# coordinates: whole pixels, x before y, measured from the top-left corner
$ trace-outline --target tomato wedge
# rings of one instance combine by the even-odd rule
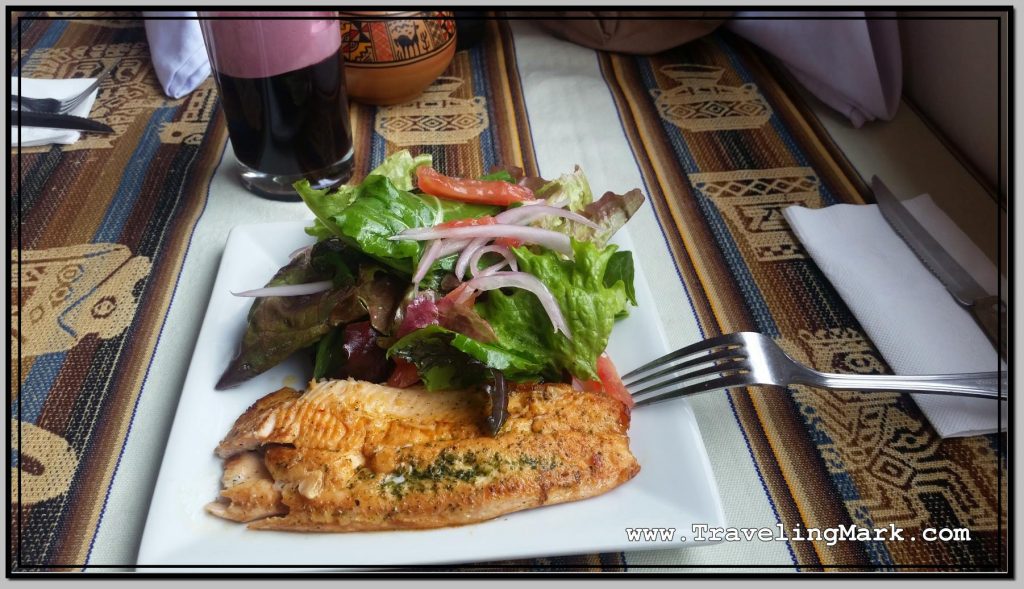
[[[517,202],[536,200],[531,189],[499,180],[494,181],[456,178],[446,176],[427,166],[421,166],[416,169],[418,187],[425,193],[443,198],[476,204],[507,206]]]
[[[572,385],[574,389],[592,392],[602,392],[623,403],[627,409],[631,409],[635,404],[634,400],[620,378],[611,360],[606,354],[602,353],[599,357],[596,365],[599,380],[583,381],[572,376]]]
[[[445,306],[452,306],[459,305],[458,300],[468,287],[468,282],[464,282],[460,284],[441,299],[438,303],[438,308],[440,309]],[[475,301],[480,292],[473,292],[468,299],[460,304],[472,307],[475,303]]]
[[[630,409],[635,405],[635,401],[623,383],[617,372],[617,371],[610,358],[603,352],[597,362],[597,372],[606,394],[622,402],[626,407]]]
[[[481,216],[483,217],[459,219],[449,221],[441,223],[435,226],[435,228],[451,228],[475,226],[484,226],[498,224],[495,218],[491,216]]]
[[[604,388],[602,384],[599,380],[592,380],[582,381],[573,376],[572,379],[572,387],[577,390],[592,392],[604,392]]]
[[[398,388],[406,388],[418,382],[420,379],[416,366],[410,362],[400,358],[395,358],[395,366],[387,381],[387,385]]]

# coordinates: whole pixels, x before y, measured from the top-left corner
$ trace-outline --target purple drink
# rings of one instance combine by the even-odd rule
[[[334,16],[334,12],[201,12],[200,16],[310,16],[308,20],[253,19],[235,20],[201,20],[204,37],[220,92],[232,145],[241,168],[242,183],[251,191],[265,197],[283,200],[299,200],[291,184],[305,177],[316,187],[327,188],[350,178],[352,167],[352,143],[339,26],[337,20],[317,18]]]

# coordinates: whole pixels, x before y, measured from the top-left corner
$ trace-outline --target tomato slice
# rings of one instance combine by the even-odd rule
[[[529,188],[499,180],[482,180],[455,178],[446,176],[427,166],[421,166],[416,169],[417,181],[420,190],[428,194],[443,198],[476,204],[507,206],[517,202],[535,200],[536,198]]]
[[[503,245],[507,247],[519,247],[523,245],[522,241],[518,239],[509,237],[499,237],[494,240],[495,245]]]
[[[395,358],[395,366],[387,381],[387,385],[398,388],[406,388],[421,380],[415,365],[401,358]]]
[[[498,224],[495,218],[491,216],[481,216],[483,217],[460,219],[453,220],[441,223],[435,226],[435,228],[451,228],[475,226],[484,226]]]
[[[575,389],[590,392],[604,392],[604,388],[600,380],[595,380],[581,381],[574,376],[572,378],[572,387]]]
[[[468,282],[464,282],[460,284],[441,299],[438,303],[438,308],[440,309],[447,305],[448,306],[455,306],[461,304],[457,302],[460,297],[468,288]],[[460,303],[463,305],[473,306],[477,297],[481,293],[475,292],[470,295],[466,302]]]
[[[617,372],[617,371],[610,358],[603,352],[597,362],[597,372],[606,394],[622,402],[626,407],[630,409],[635,405],[635,401],[623,383]]]
[[[590,392],[602,392],[623,403],[627,409],[631,409],[636,403],[618,375],[617,371],[608,355],[603,353],[599,357],[596,365],[599,380],[582,381],[572,376],[572,385],[574,389]]]

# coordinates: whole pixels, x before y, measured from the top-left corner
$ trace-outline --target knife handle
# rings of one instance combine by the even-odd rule
[[[1008,338],[1007,323],[1007,314],[1005,306],[996,294],[976,300],[970,309],[975,319],[984,330],[989,338],[999,351],[1000,357],[1006,360],[1007,356],[1007,342]]]

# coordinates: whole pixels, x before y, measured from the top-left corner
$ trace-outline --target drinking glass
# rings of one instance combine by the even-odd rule
[[[339,25],[335,12],[259,12],[218,11],[199,12],[201,28],[226,117],[229,136],[240,170],[241,182],[250,191],[261,196],[278,200],[300,200],[291,184],[305,177],[315,188],[328,188],[348,180],[352,173],[353,149]]]

